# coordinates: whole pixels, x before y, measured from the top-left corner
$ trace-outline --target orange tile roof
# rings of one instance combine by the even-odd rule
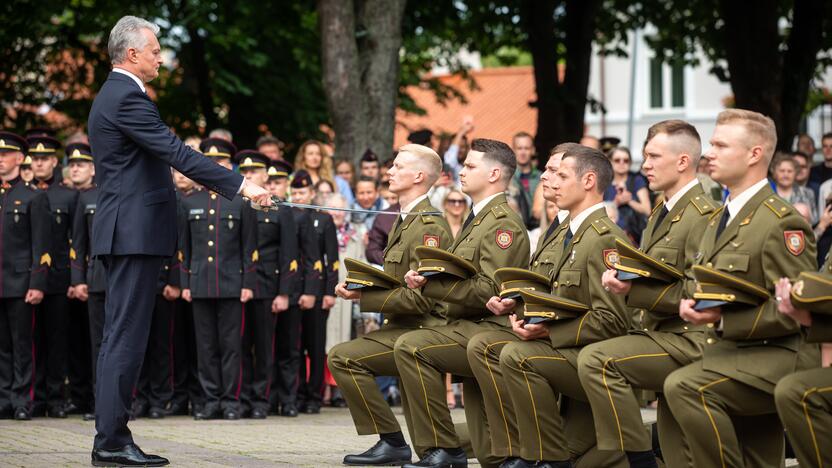
[[[457,75],[447,75],[438,77],[443,84],[452,86],[464,94],[468,102],[464,105],[456,99],[443,105],[438,102],[431,90],[414,86],[408,87],[407,91],[419,106],[426,110],[426,115],[421,116],[397,110],[394,143],[396,147],[405,144],[410,131],[426,128],[432,130],[435,136],[445,133],[455,133],[459,128],[465,116],[473,116],[474,126],[473,136],[500,140],[510,144],[511,136],[520,131],[525,131],[533,135],[536,130],[537,110],[529,106],[529,102],[536,100],[535,86],[532,66],[519,67],[489,68],[470,72],[474,79],[478,89],[470,90],[466,81]]]

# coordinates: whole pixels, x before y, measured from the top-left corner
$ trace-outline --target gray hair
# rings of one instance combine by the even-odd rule
[[[118,64],[123,63],[126,59],[126,53],[129,48],[133,48],[139,50],[143,48],[147,45],[147,40],[140,30],[147,29],[156,34],[160,31],[159,26],[141,18],[127,15],[121,18],[112,29],[109,36],[108,45],[108,51],[112,64]]]

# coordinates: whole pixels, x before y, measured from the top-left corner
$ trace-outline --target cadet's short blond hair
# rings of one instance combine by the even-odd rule
[[[399,148],[399,153],[405,152],[416,156],[422,164],[422,168],[425,172],[428,185],[431,186],[436,182],[441,174],[442,168],[442,161],[438,154],[432,149],[426,146],[412,143],[404,145]]]
[[[752,111],[741,109],[728,109],[723,111],[718,115],[716,125],[727,124],[740,124],[744,126],[748,134],[752,137],[754,141],[749,142],[749,146],[754,146],[759,145],[763,147],[765,160],[770,162],[773,156],[777,143],[777,135],[775,123],[771,118],[762,114]]]

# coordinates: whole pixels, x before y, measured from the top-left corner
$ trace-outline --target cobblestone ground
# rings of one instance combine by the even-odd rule
[[[173,466],[190,467],[229,467],[306,466],[310,467],[341,466],[341,460],[345,454],[366,449],[377,440],[372,436],[357,436],[347,409],[324,408],[320,415],[302,415],[297,418],[270,417],[265,420],[216,421],[195,421],[189,417],[172,417],[161,420],[142,419],[129,423],[136,441],[145,451],[170,458]],[[37,418],[27,422],[0,419],[0,467],[30,467],[89,466],[94,423],[81,420],[79,415],[63,420]],[[453,410],[454,421],[464,421],[464,411]],[[400,407],[395,409],[401,425],[405,426]]]

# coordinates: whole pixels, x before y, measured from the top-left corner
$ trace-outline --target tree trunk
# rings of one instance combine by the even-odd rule
[[[781,39],[779,29],[780,14],[777,0],[762,0],[750,8],[746,3],[729,0],[721,0],[719,6],[725,24],[723,30],[730,81],[737,108],[752,110],[771,117],[777,126],[778,138],[778,149],[786,150],[790,149],[804,111],[822,40],[822,27],[825,10],[822,0],[795,0],[792,27],[786,50],[781,52]]]
[[[219,126],[219,119],[214,110],[213,94],[210,85],[211,81],[208,65],[206,61],[205,41],[199,34],[195,27],[190,26],[186,29],[191,40],[191,58],[193,62],[194,74],[194,80],[197,85],[197,96],[199,105],[205,118],[206,126],[209,131]]]
[[[358,161],[365,150],[370,148],[383,158],[390,154],[393,139],[394,119],[399,72],[399,50],[401,46],[401,23],[406,0],[383,1],[377,0],[318,0],[317,5],[322,44],[323,85],[335,135],[335,151],[338,156]]]
[[[589,80],[592,45],[595,35],[596,16],[600,7],[600,0],[567,0],[565,5],[566,11],[565,26],[565,73],[563,83],[558,80],[558,67],[557,40],[555,33],[554,11],[560,2],[556,0],[524,0],[521,13],[528,30],[528,46],[532,56],[537,97],[536,106],[538,111],[535,144],[541,167],[546,164],[548,152],[559,143],[570,141],[577,142],[583,134],[586,99]]]

